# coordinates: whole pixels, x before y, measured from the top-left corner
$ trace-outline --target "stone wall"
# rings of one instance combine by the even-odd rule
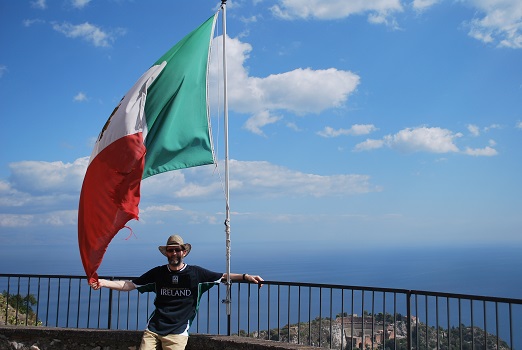
[[[56,328],[19,326],[0,326],[0,350],[65,350],[69,349],[80,350],[135,350],[139,349],[142,331],[113,330],[88,329]],[[317,348],[299,345],[234,336],[192,334],[185,350],[313,350],[317,350]]]

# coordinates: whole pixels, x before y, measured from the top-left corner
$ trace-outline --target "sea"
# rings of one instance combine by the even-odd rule
[[[481,245],[444,247],[440,246],[383,247],[361,249],[353,246],[349,247],[335,246],[314,248],[297,244],[279,246],[274,244],[251,245],[247,244],[231,245],[230,256],[231,272],[255,274],[271,281],[302,282],[417,290],[522,299],[522,245]],[[77,246],[50,244],[37,247],[5,246],[0,250],[0,273],[29,274],[84,275]],[[100,276],[139,276],[148,269],[166,262],[165,257],[159,253],[157,246],[137,241],[133,242],[119,241],[109,246],[98,272]],[[214,271],[226,271],[226,252],[223,246],[215,244],[200,244],[194,247],[186,259],[187,263],[204,267]]]

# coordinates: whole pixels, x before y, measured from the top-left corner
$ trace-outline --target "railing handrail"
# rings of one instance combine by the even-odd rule
[[[472,294],[452,293],[436,291],[432,291],[409,289],[366,286],[354,285],[301,282],[283,281],[277,281],[265,280],[262,284],[271,285],[296,286],[318,288],[329,288],[349,290],[370,291],[418,295],[453,298],[458,299],[470,299],[484,301],[507,303],[522,305],[522,298],[515,298],[488,296]],[[36,278],[87,279],[82,275],[41,274],[24,274],[0,273],[0,277],[15,277]],[[98,277],[102,279],[117,280],[131,280],[137,278],[137,276],[112,276],[107,275]],[[235,281],[232,283],[242,283],[249,284],[249,282],[239,281]]]

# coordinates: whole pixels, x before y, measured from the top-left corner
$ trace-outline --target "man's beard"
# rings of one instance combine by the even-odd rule
[[[168,260],[169,264],[170,265],[174,267],[179,267],[183,263],[183,259],[178,257],[174,257]]]

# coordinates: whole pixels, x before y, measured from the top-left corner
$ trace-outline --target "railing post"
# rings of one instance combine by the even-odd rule
[[[412,349],[412,340],[411,319],[411,294],[412,296],[411,290],[408,290],[406,294],[407,304],[407,349],[410,350]]]
[[[227,315],[227,336],[230,336],[231,334],[231,315]]]
[[[108,323],[107,328],[110,329],[111,329],[112,319],[112,304],[113,290],[111,289],[109,289],[109,293],[108,308]],[[114,280],[113,276],[112,278],[111,276],[111,281]],[[100,294],[100,299],[101,297],[101,292]]]

